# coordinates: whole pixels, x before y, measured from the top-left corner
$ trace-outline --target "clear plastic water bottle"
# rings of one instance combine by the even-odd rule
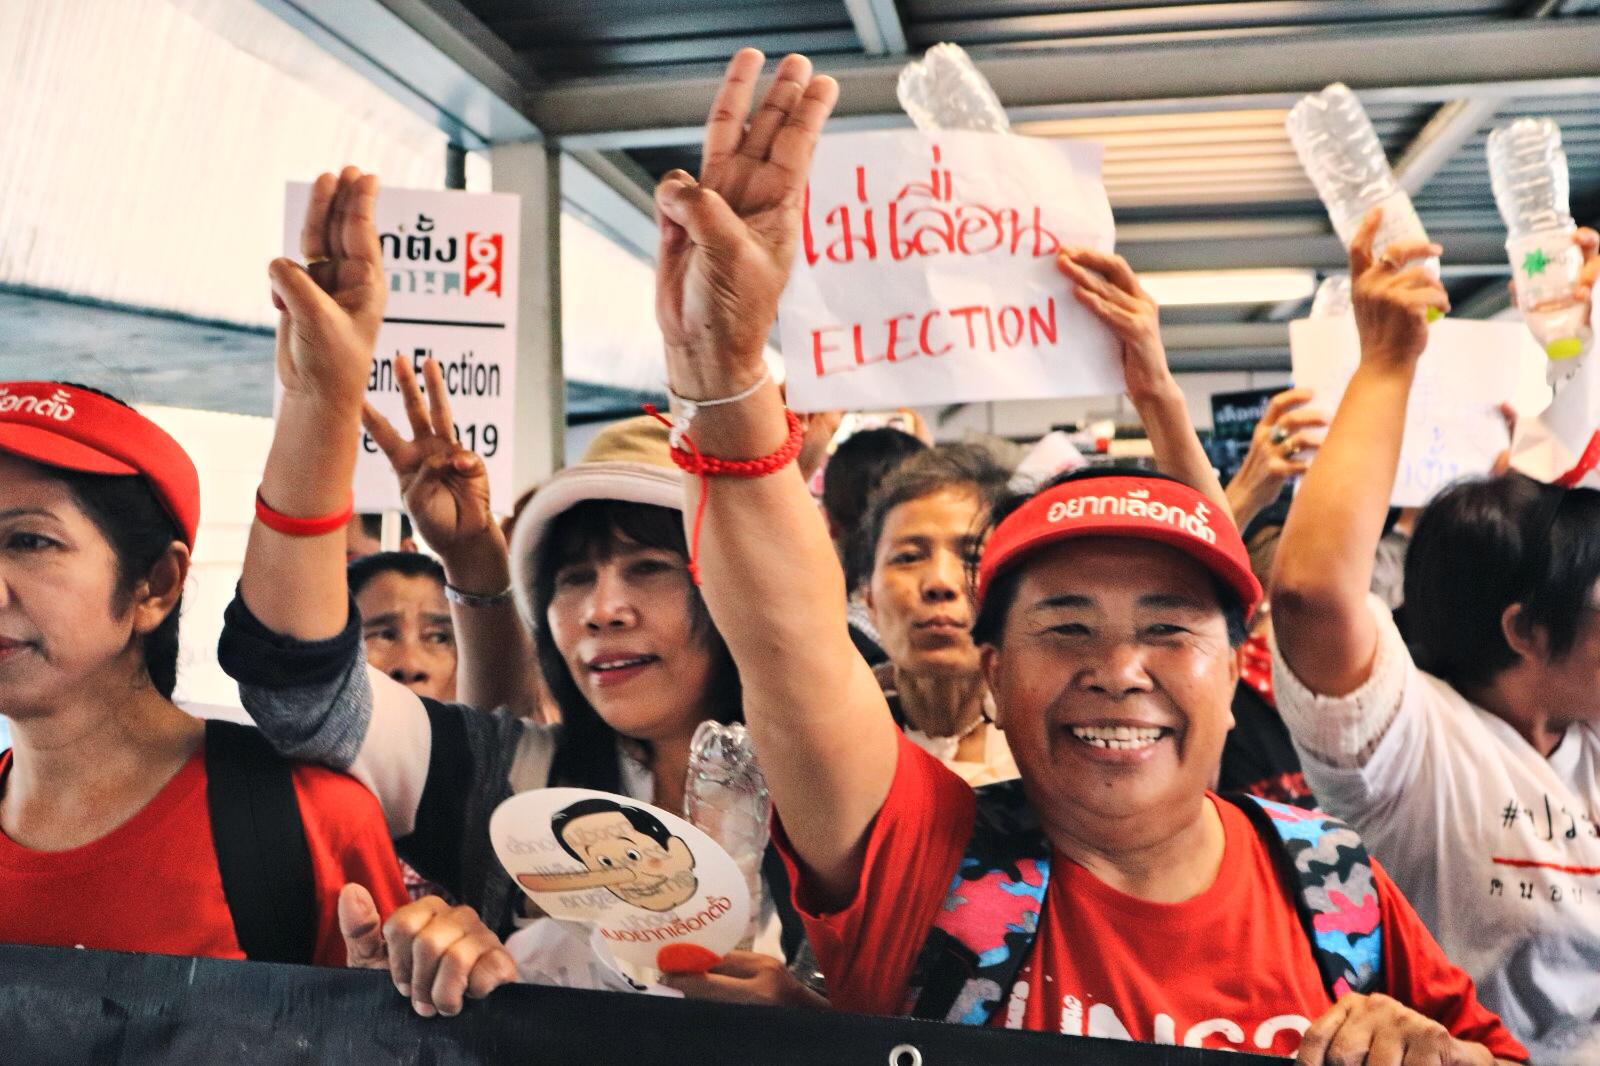
[[[725,726],[713,721],[701,722],[692,738],[685,790],[685,818],[717,842],[732,856],[745,878],[752,899],[751,927],[739,947],[749,949],[765,910],[761,868],[769,836],[771,798],[747,731],[741,724]]]
[[[1366,215],[1375,207],[1383,209],[1382,221],[1373,243],[1377,253],[1398,242],[1424,241],[1428,239],[1407,192],[1398,184],[1373,126],[1354,92],[1339,82],[1298,102],[1287,117],[1286,128],[1301,162],[1325,206],[1341,243],[1348,249]],[[1438,259],[1430,258],[1424,264],[1436,277],[1439,272]]]
[[[1336,273],[1325,278],[1317,288],[1309,315],[1313,319],[1333,318],[1347,316],[1353,313],[1350,277],[1348,273]]]
[[[1491,132],[1487,146],[1490,174],[1497,204],[1508,231],[1507,251],[1515,280],[1517,303],[1531,332],[1552,360],[1550,377],[1564,378],[1593,344],[1589,301],[1579,299],[1573,290],[1583,266],[1582,252],[1574,242],[1575,225],[1569,211],[1569,176],[1559,128],[1550,118],[1520,118]]]
[[[897,84],[897,98],[918,129],[925,133],[935,133],[945,130],[965,130],[996,133],[1010,132],[1010,123],[991,85],[959,45],[942,43],[929,48],[922,60],[909,63],[901,70]]]

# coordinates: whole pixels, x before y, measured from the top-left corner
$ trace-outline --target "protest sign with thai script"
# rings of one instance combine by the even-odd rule
[[[1118,349],[1109,331],[1078,303],[1055,263],[1056,252],[1074,245],[1111,250],[1114,224],[1102,182],[1099,145],[965,131],[888,131],[826,136],[816,148],[801,243],[779,315],[790,405],[805,411],[1120,393],[1123,387]]]
[[[735,947],[748,932],[752,903],[749,888],[734,859],[712,838],[682,818],[639,801],[586,789],[548,788],[521,793],[501,803],[490,819],[490,835],[498,858],[515,881],[551,917],[594,925],[615,958],[638,967],[655,968],[659,949],[672,944],[696,944],[720,956]]]
[[[1523,346],[1531,342],[1521,323],[1444,319],[1431,324],[1429,342],[1419,362],[1408,405],[1404,438],[1390,504],[1401,507],[1421,506],[1443,487],[1462,477],[1489,473],[1497,456],[1509,446],[1510,430],[1498,406],[1511,400],[1516,392]],[[1314,390],[1316,408],[1333,415],[1359,362],[1359,343],[1353,317],[1297,320],[1289,326],[1294,383]]]
[[[411,435],[393,370],[393,359],[410,360],[420,382],[424,360],[431,354],[443,372],[458,440],[484,458],[489,474],[492,506],[508,511],[514,499],[512,473],[520,198],[516,195],[381,188],[375,209],[389,294],[366,399],[406,437]],[[356,511],[368,513],[403,509],[395,475],[373,440],[363,432],[353,486]],[[306,183],[288,184],[284,223],[284,255],[301,260],[300,234],[311,187]]]

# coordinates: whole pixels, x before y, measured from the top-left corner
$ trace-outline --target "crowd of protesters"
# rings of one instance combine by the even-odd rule
[[[378,180],[351,167],[312,186],[299,261],[271,263],[281,401],[238,591],[226,612],[219,655],[257,729],[195,719],[174,704],[178,617],[201,505],[196,468],[173,439],[121,401],[73,383],[9,382],[0,432],[0,701],[14,744],[0,759],[0,941],[382,968],[423,1015],[451,1015],[554,954],[588,951],[569,925],[539,914],[496,859],[488,819],[508,796],[549,786],[585,787],[682,812],[692,738],[703,721],[745,724],[776,811],[751,949],[662,982],[688,995],[1381,1065],[1600,1062],[1600,493],[1501,473],[1454,484],[1406,523],[1395,552],[1389,505],[1415,367],[1446,290],[1419,262],[1449,252],[1431,244],[1374,247],[1376,212],[1349,248],[1361,361],[1335,413],[1294,389],[1270,404],[1238,476],[1219,484],[1164,355],[1157,306],[1120,256],[1070,247],[1057,258],[1061,285],[1116,338],[1129,400],[1152,446],[1154,467],[1095,467],[1033,483],[981,445],[936,445],[895,428],[867,428],[828,452],[838,415],[794,418],[762,358],[795,250],[811,154],[839,91],[801,56],[786,57],[754,110],[760,53],[735,55],[710,110],[699,175],[672,170],[658,184],[657,306],[672,397],[701,403],[687,429],[697,454],[747,466],[755,476],[686,477],[661,419],[618,422],[499,521],[482,460],[457,442],[438,366],[394,365],[409,424],[401,431],[363,403],[387,292],[373,215]],[[350,486],[363,428],[393,465],[414,533],[432,554],[377,550],[381,529],[350,515]],[[1591,234],[1584,283],[1600,277]]]

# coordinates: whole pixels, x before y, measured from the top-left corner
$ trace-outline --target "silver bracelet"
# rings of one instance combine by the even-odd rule
[[[512,589],[509,585],[499,592],[487,595],[468,592],[446,583],[445,592],[447,600],[451,603],[470,608],[485,608],[498,606],[511,601],[513,594]]]
[[[763,373],[756,382],[736,395],[722,398],[703,400],[690,400],[675,393],[669,385],[667,389],[668,395],[675,409],[669,436],[669,445],[674,448],[681,448],[684,434],[689,430],[692,421],[700,409],[733,404],[749,399],[771,379],[771,369],[763,362]]]

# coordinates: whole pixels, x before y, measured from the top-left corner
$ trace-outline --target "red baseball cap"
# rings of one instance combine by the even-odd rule
[[[152,421],[118,401],[78,387],[49,381],[0,382],[0,451],[48,466],[86,473],[143,477],[192,550],[194,545],[200,513],[199,480],[195,465],[179,443]]]
[[[1238,596],[1247,618],[1262,598],[1262,588],[1250,568],[1248,554],[1232,518],[1202,494],[1184,484],[1167,479],[1130,474],[1070,479],[1040,492],[999,523],[986,542],[979,566],[976,595],[979,606],[994,580],[1040,548],[1074,537],[1122,537],[1158,541],[1186,553],[1207,568]]]

